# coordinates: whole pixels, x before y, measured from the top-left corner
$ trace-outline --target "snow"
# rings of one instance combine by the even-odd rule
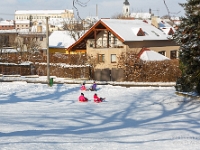
[[[131,15],[130,16],[134,18],[141,19],[150,19],[152,14],[150,13],[131,13]]]
[[[1,26],[6,25],[6,26],[9,25],[11,26],[15,24],[14,23],[13,20],[8,20],[10,21],[6,20],[2,20],[4,21],[0,21],[0,24]]]
[[[15,15],[20,14],[32,14],[30,15],[35,14],[61,14],[66,12],[67,11],[73,12],[73,10],[16,10],[15,13]]]
[[[76,41],[71,37],[71,36],[69,31],[52,31],[54,32],[50,35],[49,40],[49,47],[60,48],[66,48],[68,47]]]
[[[169,40],[169,36],[170,37],[172,36],[167,35],[161,30],[148,23],[147,23],[142,20],[136,20],[112,19],[101,19],[101,20],[106,26],[112,30],[118,35],[125,41],[140,41],[157,40]],[[137,29],[139,28],[146,33],[145,36],[138,36],[135,34],[135,30],[132,29]]]
[[[97,83],[98,92],[88,91],[83,92],[88,99],[89,97],[89,102],[85,103],[81,103],[77,100],[81,92],[80,90],[81,82],[76,84],[55,84],[51,87],[46,84],[37,83],[28,83],[25,81],[17,81],[13,82],[0,82],[0,121],[0,150],[39,150],[43,149],[54,150],[73,150],[77,149],[82,150],[106,150],[110,149],[115,150],[150,150],[154,149],[161,150],[195,150],[199,149],[200,143],[200,124],[199,117],[200,105],[199,101],[191,98],[186,98],[175,94],[175,89],[173,86],[169,87],[155,87],[151,86],[141,87],[131,87],[127,88],[122,86],[115,86]],[[95,92],[102,97],[106,97],[106,101],[101,103],[94,103],[92,97]],[[87,89],[91,86],[92,82],[85,81]]]
[[[140,59],[141,59],[145,61],[159,61],[168,60],[170,59],[165,56],[161,54],[159,54],[159,53],[152,50],[148,50],[150,51],[145,51],[141,54]]]

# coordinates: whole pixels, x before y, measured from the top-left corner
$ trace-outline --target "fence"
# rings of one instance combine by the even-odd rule
[[[107,68],[105,69],[96,69],[94,73],[94,79],[98,81],[123,81],[124,79],[124,70],[120,68],[115,68],[111,69]]]
[[[13,64],[15,63],[9,64],[10,63],[6,64],[0,64],[0,73],[6,75],[31,75],[31,65],[23,65]]]

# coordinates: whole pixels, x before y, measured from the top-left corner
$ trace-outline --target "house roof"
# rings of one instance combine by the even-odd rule
[[[131,15],[130,16],[134,18],[148,19],[151,18],[152,14],[150,13],[131,13]]]
[[[0,25],[14,25],[14,21],[12,20],[6,21],[8,20],[3,20],[5,21],[0,21]]]
[[[149,49],[145,48],[143,48],[138,54],[138,56],[141,60],[146,61],[159,61],[168,60],[170,59],[165,56],[159,53]]]
[[[86,48],[86,42],[84,42],[88,39],[93,39],[94,37],[94,33],[96,32],[97,34],[103,30],[107,30],[111,32],[114,35],[121,41],[124,42],[143,41],[147,41],[158,40],[156,41],[165,40],[169,40],[170,35],[167,34],[160,29],[157,28],[153,26],[149,23],[145,21],[141,20],[134,20],[114,19],[101,19],[87,32],[75,43],[69,47],[69,49]]]
[[[129,0],[124,0],[126,1],[122,4],[129,5],[131,4],[127,1]]]
[[[18,24],[29,24],[30,22],[30,20],[16,20],[15,23]]]
[[[140,41],[157,40],[168,40],[169,35],[166,34],[162,31],[155,27],[150,24],[147,23],[142,20],[128,20],[110,19],[102,19],[102,22],[108,26],[111,29],[115,32],[125,41]],[[135,29],[136,28],[141,28],[143,32],[144,30],[145,36],[137,36],[137,35],[133,33],[133,29]]]
[[[66,48],[68,47],[76,41],[73,39],[68,31],[55,31],[50,35],[49,40],[49,47],[56,48]]]

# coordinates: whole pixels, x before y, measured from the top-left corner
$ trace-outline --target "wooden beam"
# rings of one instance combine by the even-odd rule
[[[95,30],[98,31],[104,31],[108,29],[94,29],[95,32]]]
[[[97,47],[96,38],[96,31],[95,29],[94,34],[95,45],[95,49]]]
[[[109,48],[109,31],[107,31],[107,48]]]

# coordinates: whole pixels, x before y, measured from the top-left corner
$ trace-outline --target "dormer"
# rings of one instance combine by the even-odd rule
[[[168,33],[168,35],[173,35],[174,33],[173,29],[171,27]]]
[[[132,29],[133,33],[137,36],[145,36],[145,34],[143,30],[141,29],[143,28],[134,28]]]

